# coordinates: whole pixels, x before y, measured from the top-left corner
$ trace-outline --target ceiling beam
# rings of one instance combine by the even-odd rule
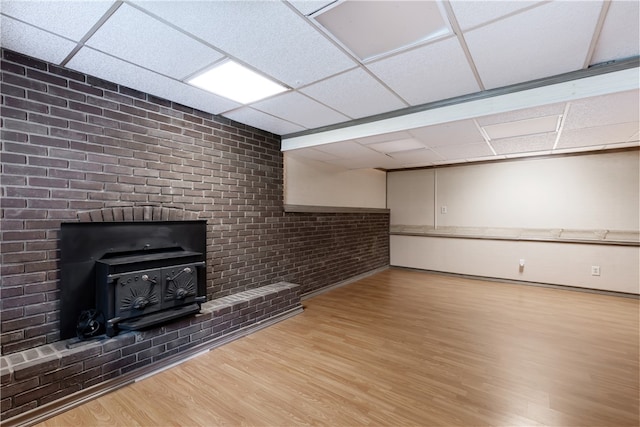
[[[527,85],[515,85],[514,87],[484,92],[443,102],[402,110],[403,114],[392,113],[328,128],[282,136],[282,151],[304,148],[395,132],[504,112],[585,98],[638,89],[639,85],[639,77],[638,57],[632,61],[623,63],[626,67],[619,66],[612,72],[601,72],[608,67],[596,67],[576,73],[568,73],[563,81],[538,86],[534,81]]]

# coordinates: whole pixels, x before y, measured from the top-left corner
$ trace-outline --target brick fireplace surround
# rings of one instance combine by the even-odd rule
[[[1,307],[1,419],[9,423],[19,422],[35,412],[65,404],[108,383],[121,382],[200,350],[210,348],[301,311],[300,298],[389,264],[389,212],[285,212],[283,201],[283,163],[279,136],[7,50],[2,50]],[[143,331],[126,333],[69,347],[60,339],[59,322],[59,234],[61,221],[199,219],[207,220],[207,300],[201,314]]]

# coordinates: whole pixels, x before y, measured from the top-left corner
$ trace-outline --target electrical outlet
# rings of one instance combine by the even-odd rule
[[[441,214],[447,214],[448,210],[447,211],[447,206],[441,206]]]
[[[600,266],[591,266],[591,275],[594,276],[600,276]]]

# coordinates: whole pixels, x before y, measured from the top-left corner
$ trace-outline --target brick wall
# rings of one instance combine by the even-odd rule
[[[283,212],[283,167],[279,137],[232,121],[2,49],[2,93],[1,276],[2,354],[8,354],[58,341],[59,288],[58,239],[60,221],[77,221],[79,213],[115,206],[159,206],[181,210],[207,220],[208,261],[207,296],[211,299],[282,281],[300,284],[303,294],[388,264],[388,214],[368,213],[312,214]]]

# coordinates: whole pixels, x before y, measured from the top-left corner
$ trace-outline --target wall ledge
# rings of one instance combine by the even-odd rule
[[[400,235],[430,237],[497,240],[524,241],[532,241],[568,243],[598,244],[628,246],[640,246],[640,231],[630,230],[608,230],[604,229],[594,230],[575,229],[509,228],[483,227],[461,227],[449,226],[435,227],[427,225],[406,225],[399,224],[390,226],[390,235]]]
[[[353,207],[320,206],[312,205],[292,205],[284,204],[284,212],[293,213],[379,213],[383,214],[390,213],[390,210],[385,208],[375,208]]]

